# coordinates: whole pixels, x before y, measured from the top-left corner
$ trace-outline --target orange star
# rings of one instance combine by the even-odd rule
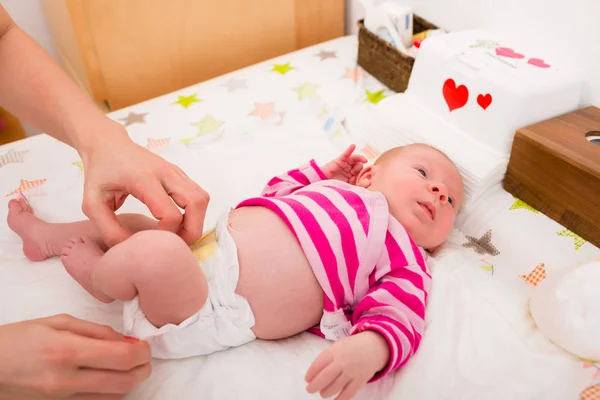
[[[536,286],[543,281],[546,277],[547,276],[544,263],[541,263],[530,273],[526,275],[521,275],[522,280],[523,279],[530,284],[534,286]]]
[[[255,102],[255,109],[248,115],[251,116],[257,116],[261,118],[263,120],[265,120],[269,118],[275,114],[275,104],[274,102],[268,103],[261,103]]]
[[[362,76],[362,71],[357,68],[346,68],[346,74],[341,78],[351,79],[356,83]]]
[[[44,184],[45,183],[47,179],[42,179],[31,181],[21,179],[20,184],[18,188],[12,192],[5,195],[5,197],[8,197],[13,195],[16,194],[22,193],[23,191],[31,189],[39,186]]]
[[[163,147],[169,144],[171,138],[164,138],[158,139],[148,138],[146,148],[150,150],[152,150],[158,148]]]

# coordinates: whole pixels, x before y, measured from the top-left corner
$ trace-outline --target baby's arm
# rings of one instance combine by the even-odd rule
[[[313,159],[307,164],[295,169],[293,169],[282,175],[272,178],[265,187],[261,195],[267,197],[273,197],[284,196],[310,184],[322,180],[331,179],[335,179],[355,184],[358,173],[362,170],[363,164],[368,161],[363,155],[352,155],[356,145],[351,145],[338,157],[320,168]]]
[[[275,177],[270,180],[262,191],[261,196],[270,197],[275,197],[284,196],[294,192],[297,190],[310,184],[322,180],[327,179],[320,168],[313,159],[310,162],[298,168],[291,170],[280,176]]]
[[[364,298],[357,304],[353,314],[353,327],[349,336],[342,339],[323,352],[315,361],[307,374],[308,390],[312,393],[326,389],[327,395],[331,395],[327,388],[332,382],[330,365],[341,364],[343,368],[343,374],[349,382],[347,391],[352,393],[339,398],[349,399],[361,386],[374,381],[403,366],[418,348],[424,331],[425,305],[431,279],[421,252],[399,224],[395,222],[390,225],[385,245],[387,252],[378,264],[374,273],[375,283]],[[362,363],[355,364],[348,361],[358,353],[366,355]],[[368,333],[373,340],[361,339]],[[407,259],[415,261],[407,264]],[[385,342],[385,352],[381,346]],[[362,346],[359,350],[354,346]]]

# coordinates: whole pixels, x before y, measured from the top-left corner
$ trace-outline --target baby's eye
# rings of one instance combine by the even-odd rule
[[[453,207],[454,205],[454,201],[452,197],[448,197],[448,201]]]
[[[426,171],[421,168],[418,168],[418,172],[422,174],[425,177],[427,177],[427,175]]]

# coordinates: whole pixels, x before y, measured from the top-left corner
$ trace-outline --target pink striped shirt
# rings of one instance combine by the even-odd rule
[[[261,197],[251,198],[240,203],[237,207],[250,206],[264,206],[278,214],[296,236],[324,292],[324,315],[317,330],[331,341],[366,330],[374,330],[383,336],[389,345],[390,357],[387,367],[370,381],[377,380],[404,365],[418,348],[424,331],[425,305],[431,282],[431,277],[422,252],[398,221],[390,215],[385,197],[380,193],[336,180],[328,180],[312,159],[308,164],[269,181]]]

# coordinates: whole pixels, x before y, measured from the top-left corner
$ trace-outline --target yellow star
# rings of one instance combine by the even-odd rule
[[[193,142],[197,138],[193,137],[191,138],[189,138],[181,139],[179,142],[185,145],[186,145]]]
[[[567,229],[563,229],[561,232],[557,232],[557,236],[561,236],[573,238],[574,242],[575,249],[576,251],[584,245],[587,241],[578,235],[571,231]]]
[[[83,172],[84,170],[83,162],[82,161],[78,161],[76,162],[72,162],[72,165],[77,167],[78,168]]]
[[[509,209],[510,210],[514,210],[523,208],[532,212],[535,214],[537,214],[540,212],[534,208],[521,200],[513,196],[515,200],[514,202]]]
[[[299,100],[302,100],[311,98],[315,96],[319,85],[315,85],[307,82],[298,87],[293,89],[294,91],[298,92],[299,98]]]
[[[368,90],[366,90],[366,97],[365,101],[368,101],[374,104],[376,104],[386,97],[388,97],[384,95],[384,89],[383,89],[376,92],[372,92]]]
[[[224,122],[217,120],[210,115],[207,115],[203,120],[198,122],[192,123],[192,125],[197,126],[199,129],[197,136],[218,131],[221,126],[225,123]]]
[[[275,104],[274,102],[268,103],[261,103],[255,102],[255,109],[248,115],[251,116],[257,116],[261,118],[262,120],[266,120],[267,119],[275,114]]]
[[[346,71],[345,75],[342,76],[342,79],[351,79],[356,83],[360,79],[362,75],[361,71],[357,68],[347,68]]]
[[[288,63],[282,64],[273,64],[273,69],[269,71],[272,72],[276,72],[282,74],[280,75],[284,75],[288,72],[295,69],[295,68],[291,66],[289,62]]]
[[[178,96],[178,100],[173,103],[174,104],[178,104],[184,107],[184,108],[188,108],[191,105],[196,102],[200,102],[203,100],[201,99],[196,99],[197,93],[195,93],[189,96]]]

